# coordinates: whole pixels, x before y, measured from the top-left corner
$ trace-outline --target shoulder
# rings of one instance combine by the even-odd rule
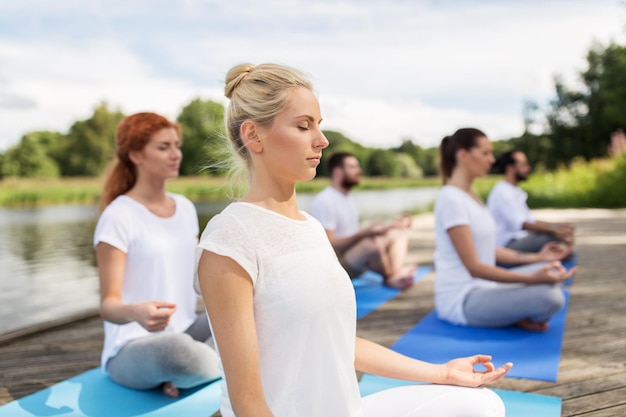
[[[105,208],[101,214],[100,218],[109,219],[120,217],[128,217],[128,215],[135,212],[137,208],[136,204],[131,198],[124,195],[120,195],[110,203]]]
[[[443,200],[447,201],[452,200],[458,200],[462,198],[464,194],[462,190],[461,190],[456,187],[448,185],[443,186],[438,194],[438,202]]]
[[[464,212],[467,205],[469,196],[463,191],[453,186],[447,185],[442,188],[438,194],[435,205],[435,213],[437,216],[458,214],[458,212]]]

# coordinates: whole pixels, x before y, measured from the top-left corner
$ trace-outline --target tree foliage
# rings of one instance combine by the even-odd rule
[[[596,44],[587,53],[587,69],[579,74],[582,85],[579,89],[571,88],[564,83],[561,77],[555,77],[555,95],[546,114],[547,128],[543,134],[531,134],[527,131],[512,143],[529,154],[529,161],[535,161],[551,171],[561,165],[567,165],[578,156],[586,160],[606,156],[611,134],[615,129],[626,126],[626,47],[612,43],[606,47]],[[525,116],[525,125],[529,122]]]
[[[47,178],[53,178],[58,177],[60,173],[60,169],[57,163],[51,158],[49,153],[51,148],[61,136],[61,133],[41,131],[42,132],[34,132],[24,135],[18,145],[9,148],[4,155],[1,169],[3,177]]]
[[[223,126],[224,122],[224,105],[210,100],[203,100],[196,98],[183,108],[177,119],[183,129],[183,140],[181,148],[183,155],[183,160],[180,167],[180,175],[196,175],[200,173],[207,173],[213,175],[223,174],[224,170],[220,165],[222,155],[226,145]]]
[[[92,116],[88,119],[75,122],[71,127],[67,136],[63,137],[58,147],[53,150],[53,157],[59,165],[63,176],[99,176],[113,159],[115,150],[115,135],[118,124],[124,116],[119,110],[111,111],[106,103],[102,103],[95,108]]]

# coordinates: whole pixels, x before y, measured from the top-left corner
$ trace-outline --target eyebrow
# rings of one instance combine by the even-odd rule
[[[313,116],[306,114],[302,114],[304,115],[296,116],[295,119],[297,119],[304,118],[314,123],[315,122],[315,118]],[[320,118],[320,124],[323,119]]]

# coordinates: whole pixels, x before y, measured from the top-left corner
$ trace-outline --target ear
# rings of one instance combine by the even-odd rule
[[[261,140],[259,136],[260,132],[260,127],[256,123],[251,120],[247,119],[242,124],[240,128],[240,133],[242,140],[243,144],[247,147],[250,152],[255,153],[259,153],[263,150],[263,146]]]
[[[142,159],[141,151],[136,151],[132,150],[134,151],[129,151],[129,155],[128,153],[129,158],[134,165],[138,165],[141,163]]]
[[[457,161],[457,162],[461,162],[462,161],[467,157],[468,151],[465,149],[462,148],[458,150],[456,155]]]

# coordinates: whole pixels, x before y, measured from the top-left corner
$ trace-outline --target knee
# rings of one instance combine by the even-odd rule
[[[554,286],[547,285],[544,289],[540,294],[542,294],[538,297],[539,305],[543,306],[545,310],[545,314],[552,315],[562,309],[565,304],[565,297],[563,291],[559,286],[553,285]]]
[[[202,347],[210,348],[201,342],[193,340],[193,338],[187,334],[182,333],[180,334],[169,334],[165,336],[159,345],[156,354],[160,363],[170,371],[168,372],[185,374],[193,370],[194,365],[202,355]]]
[[[562,289],[557,285],[551,287],[549,291],[546,293],[547,303],[555,308],[555,312],[560,310],[565,304],[565,296]]]

